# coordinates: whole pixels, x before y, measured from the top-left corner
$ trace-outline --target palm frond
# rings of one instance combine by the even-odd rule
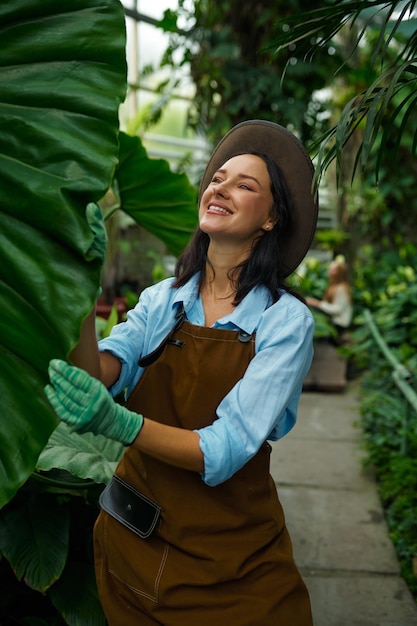
[[[378,137],[381,137],[381,148],[385,148],[395,135],[393,158],[395,160],[410,118],[415,109],[417,97],[417,67],[414,62],[407,61],[398,67],[392,66],[386,69],[364,92],[353,98],[345,105],[338,123],[312,146],[313,151],[318,151],[318,177],[323,174],[332,161],[336,158],[337,181],[339,181],[341,154],[343,149],[358,127],[364,125],[363,135],[352,173],[353,178],[359,164],[365,168]],[[378,152],[375,174],[377,180],[382,153]],[[416,155],[417,143],[417,131],[414,131],[414,138],[412,153]],[[403,100],[391,111],[393,101],[401,95]],[[401,124],[394,125],[402,115]]]
[[[369,65],[374,68],[379,63],[378,76],[371,85],[351,99],[344,107],[338,123],[321,137],[312,147],[317,159],[316,179],[320,178],[332,162],[336,159],[336,178],[340,181],[342,151],[360,126],[361,130],[361,140],[354,160],[352,178],[359,166],[365,167],[378,141],[381,149],[393,144],[396,156],[416,105],[417,69],[417,19],[411,19],[417,4],[417,0],[389,2],[382,0],[357,0],[349,2],[338,0],[316,9],[278,20],[282,33],[269,47],[276,54],[282,49],[296,44],[298,54],[309,60],[318,52],[337,40],[337,35],[345,28],[350,27],[351,57],[370,28],[378,34]],[[381,163],[382,151],[378,150],[376,164],[376,180]],[[416,154],[417,132],[414,132],[412,154]],[[346,58],[338,71],[348,63]],[[401,104],[394,104],[401,95]]]
[[[405,3],[401,0],[390,2],[383,0],[358,0],[351,2],[337,1],[317,9],[296,14],[277,20],[277,30],[281,29],[282,33],[271,42],[269,49],[275,53],[296,43],[300,53],[308,56],[323,48],[335,39],[336,35],[350,23],[351,27],[358,24],[356,36],[352,28],[352,33],[357,45],[369,28],[377,28],[379,32],[379,38],[374,50],[374,58],[385,52],[393,37],[398,34],[402,24],[407,16],[411,17],[416,7],[416,0],[411,0]],[[401,54],[405,54],[410,46],[413,57],[416,50],[417,42],[415,38],[411,37],[404,44]]]

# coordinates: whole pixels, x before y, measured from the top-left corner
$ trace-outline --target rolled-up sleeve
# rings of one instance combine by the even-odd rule
[[[122,392],[125,388],[138,378],[138,359],[142,352],[142,348],[144,340],[147,314],[146,300],[146,296],[141,298],[140,304],[132,311],[128,313],[128,322],[124,322],[114,326],[109,337],[100,340],[99,345],[100,351],[108,351],[118,358],[122,366],[119,378],[109,390],[112,395],[115,396]]]
[[[138,365],[139,358],[155,348],[173,324],[174,315],[170,298],[171,294],[171,280],[167,280],[148,288],[143,291],[137,304],[134,309],[128,311],[127,321],[114,326],[109,337],[102,339],[99,343],[99,351],[108,351],[115,355],[120,361],[122,366],[119,378],[109,390],[111,394],[115,396],[127,388],[129,394],[134,387],[143,372],[143,368]]]
[[[256,454],[263,443],[267,440],[276,440],[288,433],[295,424],[298,404],[303,382],[311,364],[313,353],[312,343],[314,330],[314,322],[307,308],[301,303],[294,304],[290,296],[285,296],[263,313],[256,335],[255,354],[248,367],[243,378],[236,384],[219,405],[217,411],[217,419],[212,425],[196,431],[200,437],[200,446],[204,456],[204,472],[202,477],[207,485],[216,485],[228,479]]]

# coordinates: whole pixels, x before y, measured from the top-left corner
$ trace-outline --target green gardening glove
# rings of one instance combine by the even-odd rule
[[[69,364],[62,360],[54,359],[50,362],[48,370],[51,384],[45,387],[46,396],[60,419],[64,421],[74,430],[81,433],[90,432],[103,435],[127,445],[131,444],[138,434],[143,424],[143,416],[133,412],[115,402],[104,385],[98,380],[92,377],[85,371]]]
[[[107,234],[101,209],[97,204],[90,202],[86,208],[86,219],[88,224],[92,231],[94,237],[91,245],[86,254],[86,259],[89,261],[98,258],[104,261],[107,243]]]

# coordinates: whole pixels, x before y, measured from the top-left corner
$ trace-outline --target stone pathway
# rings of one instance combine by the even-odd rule
[[[359,423],[359,402],[356,382],[351,382],[343,393],[302,392],[298,421],[292,432],[279,442],[272,444],[271,472],[276,482],[286,516],[288,528],[293,541],[295,558],[310,592],[315,626],[417,626],[417,606],[400,574],[396,554],[388,533],[373,474],[363,470],[362,463],[364,452],[361,448],[362,437]]]

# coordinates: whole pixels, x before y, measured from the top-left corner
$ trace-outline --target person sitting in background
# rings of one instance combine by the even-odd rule
[[[306,301],[309,306],[316,308],[330,316],[331,321],[338,333],[339,338],[351,325],[353,309],[351,289],[348,280],[348,267],[342,255],[339,255],[330,263],[328,271],[328,286],[321,301],[315,298],[307,297]]]

